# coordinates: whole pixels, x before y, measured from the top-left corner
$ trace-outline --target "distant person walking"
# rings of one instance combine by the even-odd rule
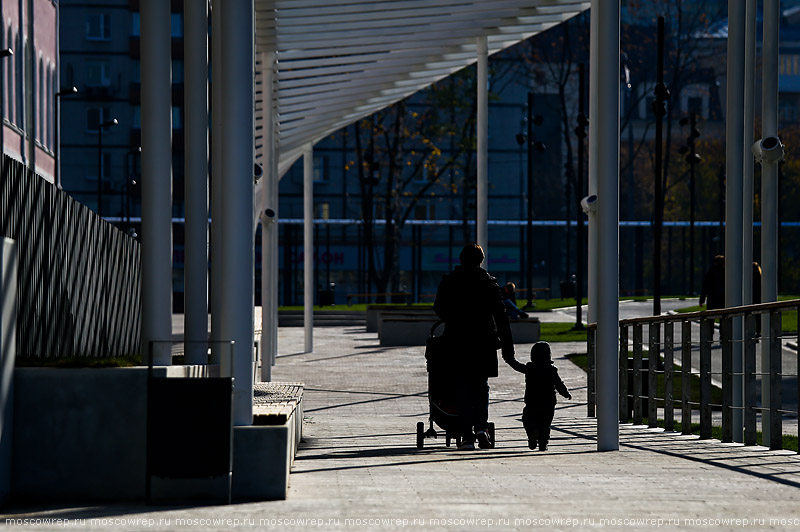
[[[552,361],[550,345],[546,342],[536,342],[531,349],[531,362],[524,364],[516,360],[513,355],[509,357],[503,356],[504,360],[515,370],[525,374],[526,389],[524,398],[525,404],[522,417],[523,423],[528,439],[528,445],[531,450],[535,450],[538,444],[540,451],[546,451],[550,436],[550,428],[554,417],[555,407],[557,403],[556,392],[568,399],[573,398],[558,374],[557,369]]]
[[[723,255],[718,255],[714,257],[712,266],[705,275],[703,281],[700,294],[699,303],[702,307],[707,301],[707,310],[720,309],[725,307],[725,259]]]
[[[461,450],[472,450],[476,439],[481,448],[487,448],[491,446],[487,432],[489,391],[488,378],[498,376],[497,348],[502,348],[503,357],[514,356],[514,348],[508,318],[497,280],[480,266],[485,257],[482,248],[476,244],[467,244],[459,255],[460,265],[443,277],[438,289],[434,307],[435,312],[446,323],[443,337],[447,338],[447,344],[453,351],[453,377],[458,381],[456,398],[461,429]]]

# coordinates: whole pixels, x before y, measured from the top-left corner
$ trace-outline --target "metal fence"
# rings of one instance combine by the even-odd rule
[[[675,413],[680,413],[680,430],[685,434],[692,434],[692,418],[699,418],[700,438],[711,438],[714,424],[712,413],[715,409],[721,413],[722,442],[733,442],[734,412],[742,411],[743,442],[747,445],[756,445],[758,413],[768,421],[769,440],[762,443],[773,449],[782,449],[783,419],[784,415],[795,416],[799,425],[800,387],[797,372],[783,372],[783,339],[798,340],[799,322],[795,332],[782,333],[782,313],[800,309],[800,299],[708,311],[621,320],[619,332],[619,421],[642,424],[646,415],[648,426],[655,427],[662,423],[666,430],[675,430]],[[587,341],[588,365],[588,415],[594,417],[596,405],[596,324],[589,326]],[[742,371],[734,371],[734,347],[737,343],[742,345]],[[769,367],[756,368],[758,350],[770,352]],[[768,386],[769,392],[763,403],[757,395],[759,383]],[[743,331],[739,340],[734,339],[734,325],[739,319]],[[699,325],[699,341],[693,341],[692,324]],[[648,328],[647,357],[644,357],[644,327]],[[741,391],[741,405],[734,405],[734,390]],[[716,320],[720,322],[718,342],[713,341]],[[793,354],[800,369],[800,349]],[[721,389],[716,402],[712,391],[715,387]],[[761,316],[766,316],[764,331],[760,326]],[[784,397],[784,390],[794,392],[794,397]],[[675,397],[675,385],[679,383],[680,395]],[[741,378],[741,387],[734,387],[734,381]],[[699,400],[693,400],[693,390],[699,393]],[[786,403],[795,405],[795,409],[783,408]],[[676,337],[676,324],[680,329],[680,338]]]
[[[16,160],[2,154],[2,167],[0,171],[0,234],[18,242],[19,250],[17,357],[22,358],[60,358],[76,356],[105,357],[138,354],[140,349],[140,245],[129,237]]]

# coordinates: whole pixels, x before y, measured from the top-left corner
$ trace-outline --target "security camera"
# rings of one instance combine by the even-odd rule
[[[263,175],[263,169],[261,165],[257,163],[254,163],[254,181],[256,184],[260,180]]]
[[[598,197],[594,194],[584,197],[581,201],[581,206],[584,212],[588,215],[597,212],[597,203]]]
[[[784,158],[784,146],[778,137],[772,136],[758,140],[753,144],[751,149],[758,163],[768,163],[773,164],[783,160]]]
[[[264,215],[268,218],[274,218],[275,216],[275,212],[273,209],[269,208],[268,208],[266,210],[265,208]]]

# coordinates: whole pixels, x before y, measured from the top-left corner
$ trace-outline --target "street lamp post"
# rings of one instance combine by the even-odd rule
[[[655,188],[654,224],[653,269],[653,314],[658,316],[661,312],[661,253],[663,214],[662,149],[663,125],[663,118],[667,112],[665,104],[671,95],[664,82],[664,16],[658,18],[657,63],[657,82],[654,92],[655,100],[653,104],[653,110],[656,117],[655,142],[655,176],[654,180]]]
[[[108,121],[104,122],[98,124],[98,180],[97,189],[98,203],[97,212],[99,216],[102,216],[102,200],[103,198],[102,193],[103,189],[102,182],[103,167],[102,162],[102,141],[103,133],[106,128],[118,125],[118,120],[115,118]]]
[[[533,263],[533,203],[532,199],[533,187],[533,155],[534,151],[543,152],[546,148],[545,144],[539,141],[533,141],[533,126],[543,124],[543,118],[539,115],[534,115],[533,111],[534,95],[532,91],[527,95],[527,134],[518,134],[516,138],[519,145],[526,143],[527,147],[527,248],[526,271],[526,287],[528,294],[527,302],[523,310],[530,310],[535,307],[532,303],[533,297],[533,283],[532,279]]]
[[[584,330],[582,319],[582,302],[584,270],[584,260],[583,256],[584,242],[584,225],[582,211],[580,207],[580,202],[584,195],[584,150],[588,124],[588,118],[585,113],[584,95],[585,91],[585,66],[582,62],[579,66],[579,110],[575,132],[578,139],[577,184],[576,197],[577,201],[576,216],[577,225],[576,230],[576,283],[575,287],[576,309],[576,319],[575,330]]]
[[[696,153],[695,140],[700,136],[700,132],[697,128],[697,118],[696,113],[692,111],[688,119],[684,118],[680,119],[680,125],[690,125],[690,132],[685,146],[681,147],[680,153],[686,154],[686,160],[690,167],[689,184],[690,206],[689,204],[690,227],[690,241],[689,245],[690,249],[689,266],[689,294],[694,295],[694,275],[695,239],[694,235],[695,223],[695,180],[696,166],[702,159],[700,155]]]
[[[73,86],[56,92],[54,100],[55,109],[54,140],[54,153],[55,157],[54,178],[55,184],[59,189],[61,188],[60,165],[60,98],[63,96],[68,96],[76,94],[78,92],[77,87]]]

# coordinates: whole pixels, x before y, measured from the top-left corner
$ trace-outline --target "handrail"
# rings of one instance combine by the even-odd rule
[[[794,299],[785,301],[764,303],[718,309],[671,314],[664,314],[658,315],[624,319],[619,321],[620,326],[627,325],[633,325],[639,323],[649,323],[665,321],[672,321],[695,320],[711,317],[715,318],[742,316],[746,314],[759,314],[779,310],[794,309],[800,307],[800,299]],[[596,327],[596,323],[591,323],[588,327]]]
[[[691,433],[692,416],[699,412],[701,438],[712,438],[712,407],[722,408],[722,441],[734,441],[734,412],[741,412],[743,417],[743,437],[745,445],[756,445],[757,414],[761,412],[765,444],[774,449],[782,449],[782,415],[800,413],[783,409],[781,378],[795,376],[782,372],[783,355],[781,339],[791,336],[800,339],[800,313],[797,331],[786,335],[782,330],[782,312],[800,309],[800,299],[701,311],[624,319],[619,321],[618,367],[619,375],[619,416],[621,421],[632,419],[634,424],[641,424],[646,416],[650,427],[658,426],[658,414],[663,411],[665,429],[674,430],[674,411],[681,412],[681,430],[686,434]],[[588,365],[588,416],[595,416],[596,339],[597,325],[593,323],[588,326],[587,343]],[[759,342],[769,364],[756,373],[756,347]],[[756,386],[758,377],[762,377],[762,385],[767,391],[763,405],[758,405]],[[733,397],[736,379],[741,379],[741,404],[734,404]],[[734,347],[741,343],[741,369],[734,369]],[[741,335],[734,337],[734,318],[742,320]],[[713,387],[721,388],[722,401],[712,401]],[[696,322],[700,324],[699,342],[693,338],[692,324]],[[659,379],[664,379],[664,397],[656,397]],[[714,323],[720,321],[719,341],[714,341]],[[694,387],[699,389],[699,402],[690,396]],[[673,397],[678,382],[681,386],[680,397]],[[758,330],[765,313],[764,331]],[[644,326],[649,330],[648,339],[644,339]],[[800,387],[796,400],[800,406]],[[675,328],[676,321],[680,327],[680,333]],[[800,368],[800,350],[797,363]]]

